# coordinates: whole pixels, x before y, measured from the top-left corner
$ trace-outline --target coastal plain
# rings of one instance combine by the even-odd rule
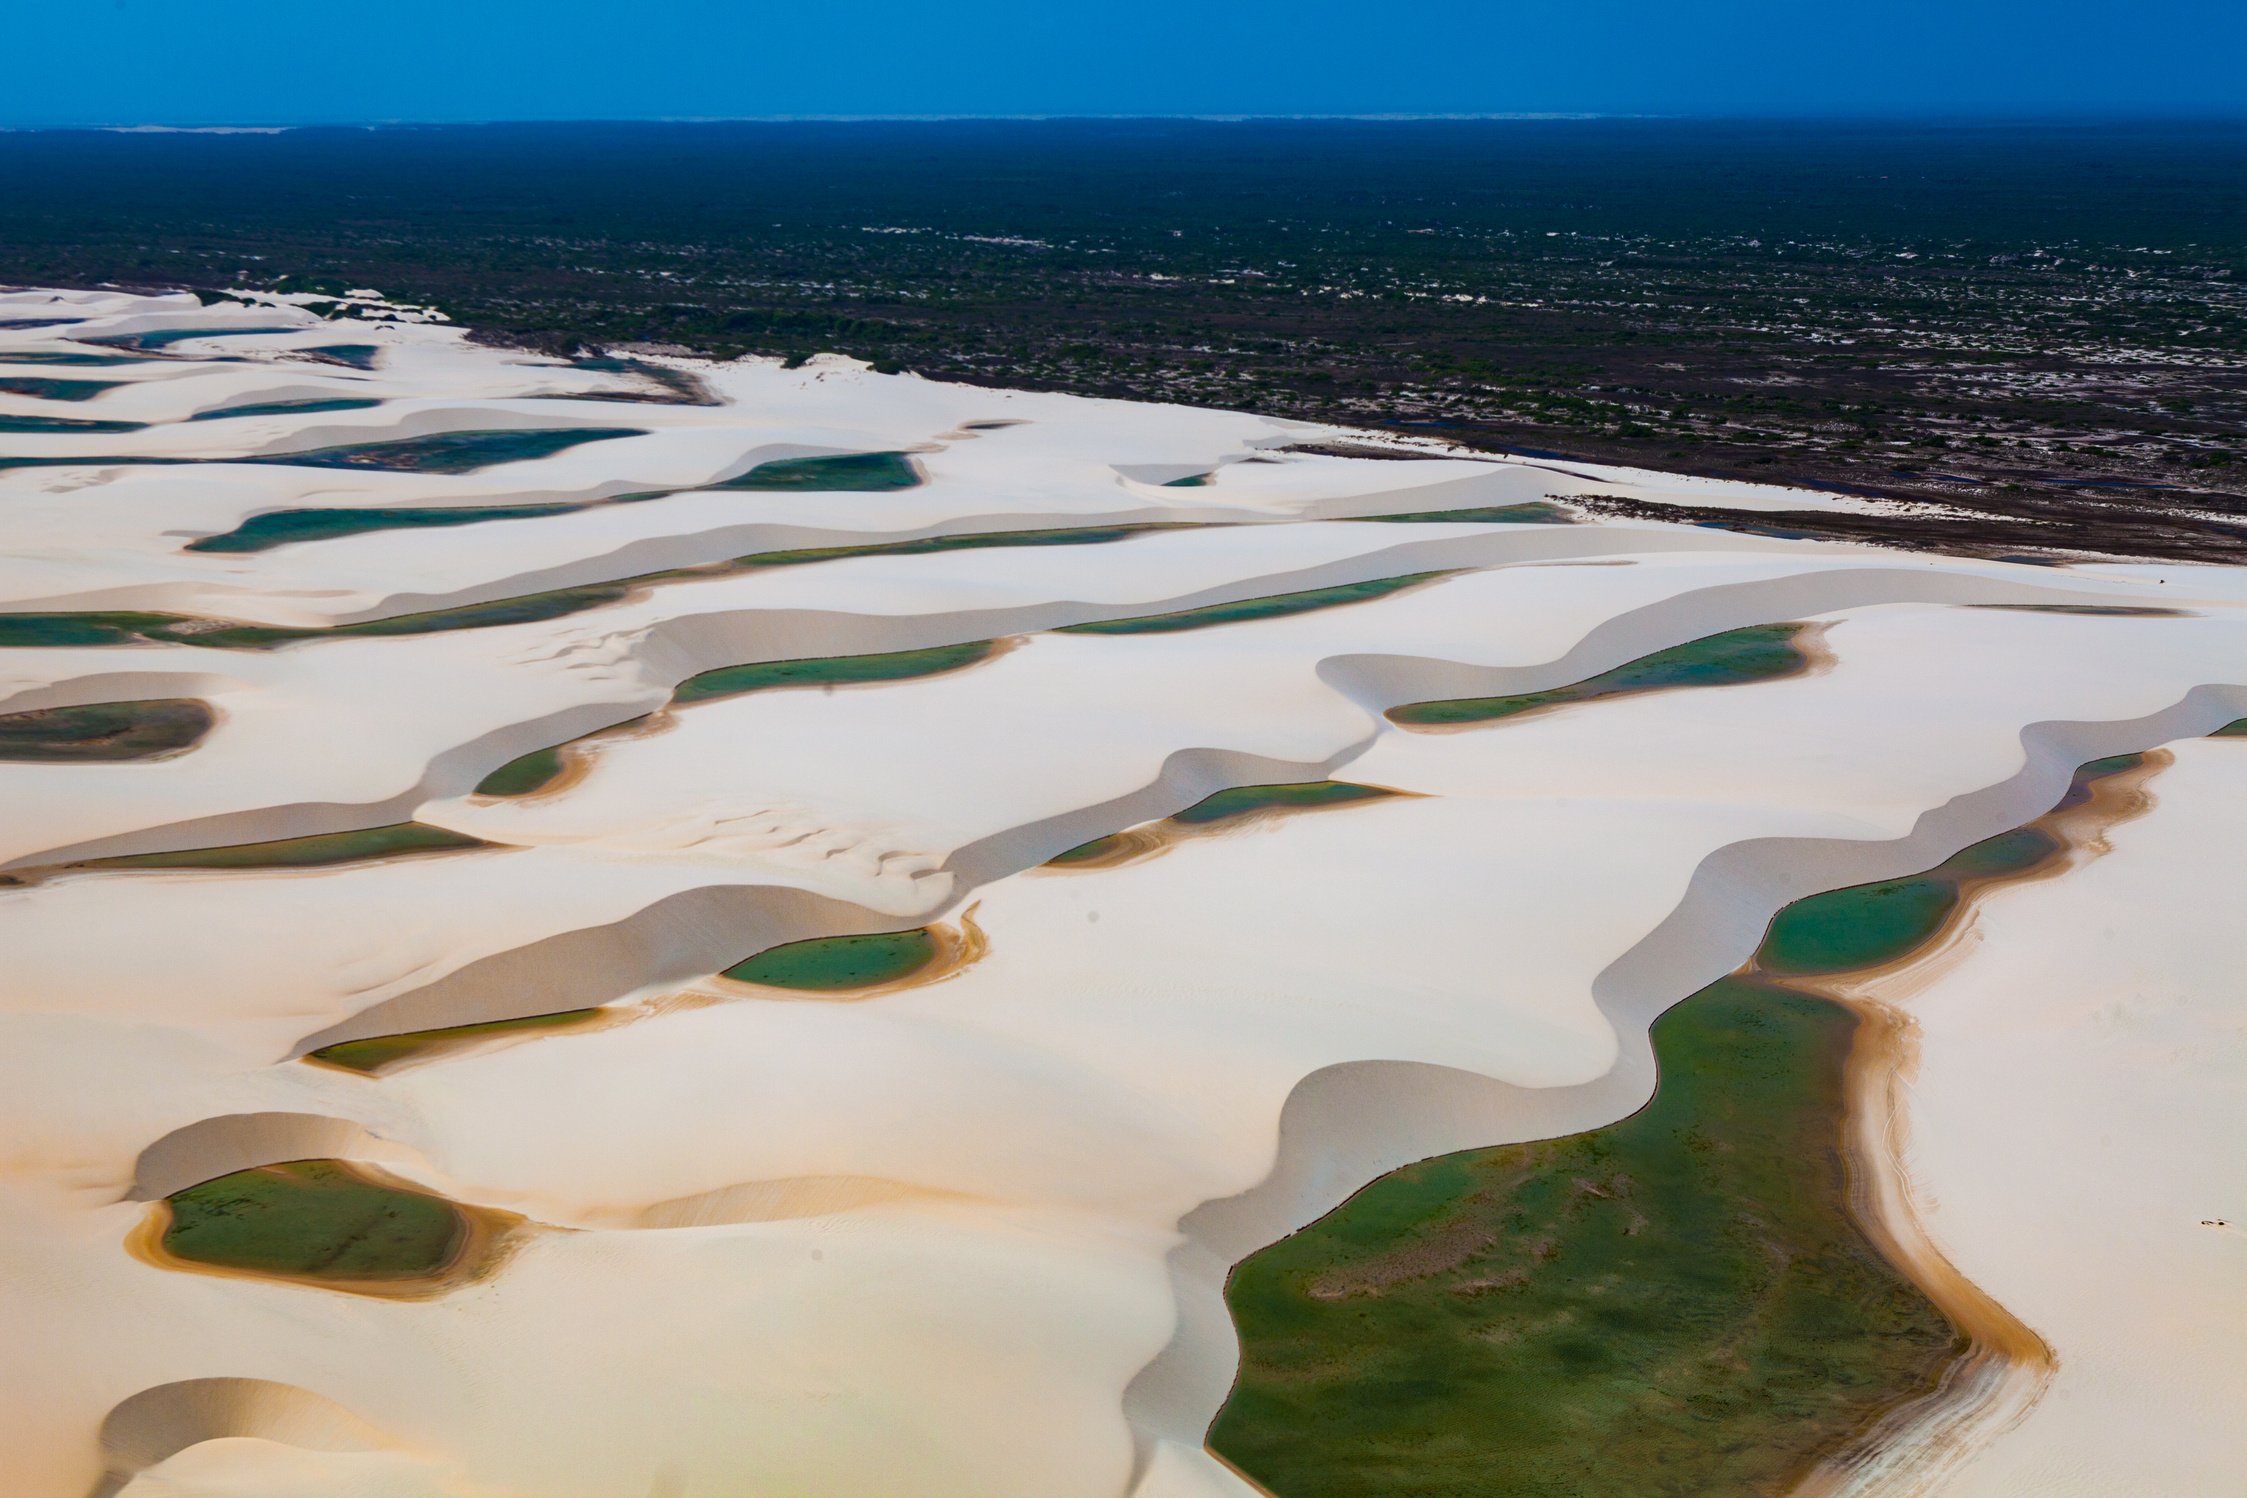
[[[0,1409],[11,1489],[32,1498],[601,1498],[775,1491],[808,1498],[1304,1498],[1363,1489],[1257,1466],[1308,1431],[1239,1432],[1264,1328],[1227,1282],[1274,1245],[1316,1258],[1322,1221],[1377,1181],[1467,1150],[1601,1148],[1601,1131],[1693,1106],[1664,1041],[1716,984],[1750,1032],[1774,916],[1829,892],[1910,879],[2055,811],[2086,764],[2133,754],[2127,802],[2011,882],[1962,889],[1896,956],[1821,980],[1812,1081],[1773,1086],[1809,1143],[1768,1243],[1799,1227],[1845,1258],[1919,1361],[1833,1405],[1834,1434],[1755,1466],[1751,1492],[2230,1494],[2247,1455],[2223,1418],[2247,1390],[2236,922],[2247,741],[2212,736],[2247,713],[2247,583],[2229,566],[1952,557],[1693,524],[1708,511],[1875,513],[1876,499],[1452,451],[1288,419],[938,383],[841,360],[576,359],[489,347],[368,298],[347,319],[288,296],[0,293],[0,951],[0,1334],[19,1349]],[[1406,1214],[1335,1301],[1369,1318],[1412,1300],[1487,1347],[1523,1337],[1516,1288],[1589,1260],[1566,1235],[1470,1238]],[[1525,1491],[1460,1428],[1427,1429],[1473,1492]],[[1527,1381],[1497,1387],[1525,1425],[1566,1419]],[[1428,1289],[1479,1254],[1506,1261],[1463,1296]],[[1626,1358],[1645,1318],[1615,1314],[1595,1333]],[[1563,1219],[1637,1236],[1624,1209]]]

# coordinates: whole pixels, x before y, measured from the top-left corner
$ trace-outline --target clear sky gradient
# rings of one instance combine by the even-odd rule
[[[297,123],[930,114],[1323,114],[1576,112],[1708,115],[2247,115],[2247,0],[1128,0],[295,0],[24,0],[1,7],[0,125]]]

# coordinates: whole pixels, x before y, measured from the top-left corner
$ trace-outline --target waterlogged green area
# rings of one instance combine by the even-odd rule
[[[411,821],[370,828],[253,843],[95,859],[69,865],[72,870],[172,869],[244,869],[317,867],[420,853],[491,846],[482,840],[448,830]]]
[[[692,373],[632,359],[609,357],[593,357],[571,360],[573,367],[600,372],[631,374],[650,381],[658,389],[584,392],[573,395],[573,399],[614,401],[627,403],[714,406],[723,404]]]
[[[348,344],[344,345],[330,345],[302,351],[316,356],[327,362],[370,372],[376,368],[383,350],[380,345]]]
[[[188,1262],[295,1278],[350,1281],[427,1278],[450,1267],[469,1241],[471,1227],[462,1211],[443,1198],[379,1183],[334,1160],[307,1160],[271,1165],[224,1176],[177,1193],[168,1199],[172,1220],[161,1241],[166,1252]]]
[[[215,327],[208,326],[179,328],[144,333],[88,338],[82,341],[95,345],[118,348],[144,354],[159,352],[179,343],[209,338],[271,335],[303,331],[300,325],[261,325],[257,326]]]
[[[186,419],[191,422],[197,422],[259,416],[303,415],[369,409],[381,405],[382,401],[371,398],[311,398],[257,403],[226,407],[198,412]]]
[[[880,452],[777,460],[760,464],[738,477],[708,486],[714,490],[876,492],[916,487],[922,480],[909,457],[900,452]]]
[[[1541,501],[1531,501],[1498,506],[1349,517],[1357,520],[1391,523],[1575,524],[1576,516],[1561,506]]]
[[[668,569],[619,579],[351,624],[321,627],[268,626],[148,612],[116,611],[0,614],[0,648],[168,643],[227,649],[263,649],[314,639],[424,634],[552,620],[620,601],[642,586],[749,571],[876,555],[908,555],[983,548],[1106,544],[1173,525],[1146,524],[940,536],[910,541],[756,553],[708,566]],[[284,511],[251,518],[234,531],[189,543],[187,551],[242,552],[402,525],[444,526],[581,509],[581,505],[449,509]],[[614,504],[664,497],[662,493],[638,493],[600,502]]]
[[[526,795],[543,788],[559,776],[565,768],[560,746],[547,746],[518,757],[495,769],[475,786],[474,794],[495,797]]]
[[[675,688],[669,705],[678,708],[777,688],[857,685],[912,679],[960,669],[988,658],[999,645],[994,639],[905,651],[755,663],[719,668],[690,677]],[[564,744],[533,750],[496,768],[475,787],[475,794],[491,796],[529,795],[550,785],[565,770]]]
[[[1107,544],[1158,531],[1194,528],[1194,523],[1161,522],[1091,527],[953,534],[900,541],[764,552],[742,557],[734,565],[749,569],[798,565],[859,557],[923,555],[963,550]]]
[[[450,433],[224,461],[322,468],[358,468],[451,475],[465,474],[501,464],[542,459],[582,445],[646,434],[639,428],[566,428]]]
[[[187,622],[182,616],[132,611],[0,614],[0,648],[71,647],[125,645],[163,640],[161,632]]]
[[[38,416],[14,416],[0,415],[0,434],[51,434],[74,435],[110,434],[143,430],[147,424],[142,422],[84,419]]]
[[[1909,953],[1934,935],[1957,907],[1959,892],[1955,882],[1930,874],[1831,891],[1790,904],[1775,917],[1757,958],[1759,967],[1791,976],[1839,972],[1880,964]]]
[[[587,443],[644,435],[639,428],[577,428],[443,433],[419,438],[387,440],[286,453],[216,458],[161,456],[29,457],[0,458],[0,469],[69,466],[201,466],[217,464],[372,470],[460,476],[503,464],[541,459]]]
[[[1273,808],[1301,809],[1395,796],[1394,790],[1333,780],[1233,787],[1215,793],[1175,814],[1170,820],[1187,825],[1209,824]]]
[[[1748,980],[1724,979],[1673,1008],[1652,1027],[1661,1087],[1645,1110],[1606,1128],[1562,1139],[1442,1156],[1381,1178],[1328,1216],[1239,1265],[1228,1288],[1243,1347],[1240,1381],[1211,1432],[1210,1445],[1282,1498],[1635,1498],[1786,1493],[1809,1464],[1898,1400],[1931,1389],[1965,1342],[1939,1311],[1883,1261],[1851,1220],[1837,1126],[1853,1017],[1827,1000]]]
[[[2061,851],[2060,834],[2044,819],[1969,846],[1924,874],[1810,896],[1778,912],[1749,976],[1722,979],[1666,1013],[1651,1029],[1661,1083],[1640,1114],[1586,1135],[1444,1156],[1382,1177],[1332,1214],[1237,1267],[1228,1294],[1244,1346],[1240,1382],[1211,1433],[1211,1446],[1283,1498],[1586,1498],[1789,1493],[1805,1470],[1899,1402],[1933,1389],[1966,1341],[1937,1308],[1884,1262],[1852,1220],[1839,1145],[1846,1059],[1856,1020],[1845,1008],[1772,979],[1856,971],[1896,960],[1933,937],[1973,883],[2030,875]],[[2085,804],[2102,780],[2143,767],[2142,754],[2086,762],[2049,816]]]
[[[202,538],[185,546],[185,551],[206,553],[242,553],[264,551],[284,545],[394,529],[455,527],[492,521],[537,518],[569,513],[581,507],[560,502],[509,506],[382,509],[339,508],[272,511],[250,517],[232,531]]]
[[[1065,866],[1096,861],[1122,849],[1128,844],[1124,833],[1113,833],[1104,835],[1070,847],[1047,861],[1049,865]]]
[[[561,617],[624,599],[642,579],[628,579],[615,583],[590,585],[349,624],[316,628],[248,624],[164,614],[118,612],[0,615],[0,647],[129,645],[139,643],[179,644],[221,649],[265,649],[310,640],[405,636],[536,622]]]
[[[1118,635],[1180,632],[1228,624],[1288,616],[1372,600],[1447,574],[1431,571],[1275,595],[1157,615],[1091,622],[1060,627],[1056,633]]]
[[[1202,487],[1210,485],[1215,477],[1214,471],[1188,475],[1164,482],[1163,487]]]
[[[1769,680],[1794,674],[1807,667],[1807,660],[1794,641],[1803,624],[1781,623],[1733,630],[1656,652],[1581,682],[1537,692],[1491,697],[1440,700],[1402,705],[1387,711],[1390,721],[1410,726],[1441,726],[1492,721],[1540,709],[1671,688],[1719,686]]]
[[[0,353],[0,364],[83,367],[108,367],[127,366],[147,362],[137,356],[116,354],[98,354],[70,351],[46,350],[12,350]]]
[[[1395,796],[1397,791],[1335,780],[1232,787],[1215,793],[1165,819],[1162,825],[1191,827],[1213,824],[1267,810],[1304,810]],[[1048,860],[1050,866],[1066,866],[1095,862],[1144,843],[1128,831],[1100,836],[1068,849]]]
[[[125,382],[27,376],[0,375],[0,393],[56,401],[78,402],[88,400]]]
[[[197,699],[142,699],[138,700],[51,708],[0,715],[0,762],[119,762],[147,759],[184,751],[200,740],[214,722],[210,707]]]
[[[2247,718],[2239,718],[2214,731],[2209,737],[2247,737]]]
[[[983,640],[906,651],[756,663],[720,668],[688,678],[676,688],[671,702],[679,706],[780,687],[846,685],[907,679],[959,669],[987,658],[996,648],[997,641]]]
[[[902,931],[808,939],[767,949],[724,971],[724,977],[747,983],[807,991],[848,990],[898,981],[926,967],[939,953],[936,938],[927,928]]]
[[[2019,604],[1985,603],[1964,605],[1965,607],[2001,611],[2078,615],[2138,617],[2189,617],[2191,611],[2177,608],[2153,606],[2070,604]]]
[[[463,1043],[490,1037],[529,1033],[574,1026],[602,1013],[599,1008],[584,1008],[517,1018],[409,1032],[336,1043],[308,1052],[311,1059],[371,1076],[402,1062]]]
[[[2062,850],[2057,836],[2032,823],[1972,844],[1930,870],[1908,877],[1833,890],[1793,902],[1775,915],[1754,961],[1761,970],[1786,976],[1834,974],[1879,966],[1903,958],[1935,936],[1956,911],[1971,884],[2029,874]],[[2068,811],[2088,800],[2099,781],[2139,768],[2145,761],[2142,753],[2093,760],[2079,767],[2052,814]]]

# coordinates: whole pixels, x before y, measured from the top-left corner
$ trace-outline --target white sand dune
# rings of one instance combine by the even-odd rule
[[[1865,502],[1560,463],[1386,460],[1289,451],[1352,433],[1243,415],[941,385],[830,360],[691,368],[716,405],[586,400],[648,380],[470,344],[454,329],[120,293],[0,294],[0,318],[83,321],[0,331],[0,377],[116,381],[84,401],[0,393],[0,415],[148,422],[134,432],[0,435],[0,457],[89,461],[0,468],[0,615],[134,611],[316,630],[794,549],[996,531],[1159,523],[1121,541],[867,556],[656,579],[557,618],[243,649],[145,641],[0,647],[0,713],[156,696],[206,699],[219,723],[192,751],[143,764],[0,763],[0,952],[0,1338],[17,1348],[0,1414],[11,1494],[148,1498],[600,1498],[752,1491],[835,1498],[1208,1498],[1250,1490],[1200,1445],[1235,1368],[1223,1272],[1384,1171],[1436,1152],[1598,1127],[1650,1095],[1652,1019],[1747,957],[1776,908],[1813,891],[1915,871],[2050,807],[2081,760],[2197,737],[2247,712],[2247,586],[2225,568],[2024,566],[1637,523],[1372,523],[1362,517],[1617,495],[1754,509]],[[2236,1224],[2237,943],[2213,892],[2232,890],[2245,743],[2189,744],[2107,858],[1990,901],[1966,956],[1904,998],[1924,1030],[1909,1159],[1923,1217],[1964,1271],[2052,1342],[2061,1364],[2044,1403],[1940,1470],[1900,1459],[1895,1491],[2229,1494],[2247,1455],[2223,1422],[2247,1375]],[[496,1270],[441,1296],[400,1300],[162,1266],[131,1250],[157,1198],[230,1170],[339,1157],[527,1221]],[[1413,700],[1548,690],[1713,632],[1796,619],[1819,626],[1820,667],[1771,683],[1621,697],[1462,732],[1405,732],[1382,715]],[[717,975],[760,949],[803,937],[971,921],[982,940],[940,979],[831,1000],[749,988]],[[1410,794],[1253,823],[1115,866],[1044,867],[1073,844],[1165,817],[1226,786],[1330,777]],[[410,820],[490,846],[309,869],[57,869],[71,861],[349,831]],[[461,475],[223,461],[441,433],[559,427],[643,432]],[[939,675],[671,704],[679,683],[719,667],[985,641],[1002,648]],[[183,548],[269,511],[573,504],[571,513],[209,553]],[[332,1042],[594,1006],[618,1022],[469,1045],[375,1078],[302,1060]],[[703,490],[775,457],[908,452],[923,482],[882,492]],[[1054,630],[1426,572],[1437,576],[1362,602],[1169,634]],[[586,736],[557,790],[508,798],[473,792],[502,763]],[[282,330],[169,343],[126,365],[9,361],[186,328]],[[188,421],[234,404],[372,398],[373,408]],[[376,345],[371,370],[309,358],[333,345]]]

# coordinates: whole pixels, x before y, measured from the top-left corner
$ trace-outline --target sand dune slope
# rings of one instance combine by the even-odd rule
[[[1459,455],[1411,462],[1294,451],[1350,434],[1246,415],[940,385],[851,364],[567,362],[478,346],[440,325],[321,319],[291,302],[24,291],[0,295],[1,327],[0,679],[0,1339],[16,1349],[0,1404],[8,1492],[31,1498],[687,1498],[1211,1498],[1250,1490],[1200,1444],[1234,1372],[1223,1273],[1385,1171],[1437,1152],[1596,1128],[1641,1106],[1656,1084],[1647,1028],[1663,1010],[1746,959],[1775,909],[1811,892],[1920,870],[2050,807],[2082,760],[2202,736],[2247,713],[2247,589],[2228,571],[1947,559],[1572,514],[1585,492],[1760,508],[1863,501]],[[2246,1389],[2236,1179],[2237,941],[2213,891],[2234,889],[2247,740],[2188,744],[2110,856],[1990,903],[1965,954],[1899,1002],[1923,1027],[1908,1163],[1926,1224],[1974,1280],[2045,1334],[2062,1362],[2045,1403],[1942,1470],[1943,1493],[2232,1492],[2242,1453],[2220,1427]],[[316,1158],[467,1210],[475,1259],[416,1285],[333,1284],[186,1264],[162,1249],[168,1196],[231,1173]],[[1402,704],[1552,691],[1723,631],[1800,621],[1803,668],[1754,684],[1640,692],[1443,732],[1399,726]],[[927,927],[936,960],[894,978],[793,988],[727,971],[785,942]],[[203,702],[212,726],[189,746],[139,758],[20,747],[91,705]],[[1397,794],[1184,831],[1164,820],[1227,788],[1333,779]],[[583,1010],[566,1025],[488,1030],[353,1070],[350,1043]],[[1132,856],[1052,859],[1127,831]]]

